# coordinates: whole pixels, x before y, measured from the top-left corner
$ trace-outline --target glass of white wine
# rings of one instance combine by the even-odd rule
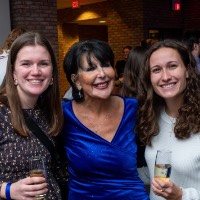
[[[30,177],[42,177],[46,178],[46,167],[44,158],[39,156],[38,156],[31,158],[29,161],[29,167],[30,173]],[[46,194],[41,194],[43,195],[37,195],[36,194],[35,199],[45,200],[46,198]]]
[[[171,156],[172,152],[168,150],[158,150],[156,156],[154,172],[154,177],[155,177],[161,180],[161,181],[168,182],[171,174]]]

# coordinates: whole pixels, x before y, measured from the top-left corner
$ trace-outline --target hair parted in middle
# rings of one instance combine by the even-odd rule
[[[168,40],[159,41],[154,44],[150,48],[147,52],[145,59],[144,67],[141,80],[141,84],[144,90],[143,97],[142,96],[143,101],[140,105],[138,112],[138,122],[136,128],[136,132],[140,135],[141,141],[145,144],[150,145],[152,137],[159,133],[159,128],[157,120],[160,114],[161,109],[165,104],[164,99],[156,94],[153,89],[150,78],[150,58],[153,53],[157,50],[161,48],[171,48],[177,51],[186,68],[189,75],[187,79],[187,84],[183,94],[183,103],[179,110],[175,126],[174,131],[176,138],[181,139],[189,138],[191,134],[200,133],[200,79],[199,75],[196,70],[196,63],[191,53],[188,49],[182,42],[170,39],[166,39]]]
[[[59,89],[58,70],[56,59],[53,49],[49,41],[42,34],[35,32],[26,32],[17,38],[13,43],[10,50],[8,58],[7,69],[5,77],[5,81],[2,83],[0,93],[0,101],[8,107],[10,108],[11,112],[11,118],[13,126],[17,132],[22,135],[27,136],[29,131],[25,123],[22,111],[20,100],[15,83],[13,76],[13,73],[15,69],[15,63],[19,52],[23,47],[28,46],[34,46],[38,45],[42,46],[47,50],[50,55],[53,70],[52,74],[53,84],[48,87],[46,91],[41,94],[38,100],[37,105],[38,106],[49,113],[48,118],[51,125],[50,128],[49,134],[54,135],[58,134],[62,127],[62,120],[63,116],[62,113],[61,101]]]

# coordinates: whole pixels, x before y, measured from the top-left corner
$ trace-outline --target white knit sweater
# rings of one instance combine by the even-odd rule
[[[150,178],[149,180],[149,185],[154,175],[154,168],[156,153],[157,149],[164,149],[172,151],[172,169],[170,179],[173,182],[178,186],[183,188],[183,195],[182,200],[200,200],[200,134],[192,135],[189,139],[181,140],[175,138],[173,130],[174,123],[175,119],[170,117],[165,113],[163,108],[159,122],[160,132],[158,135],[153,138],[152,143],[152,147],[147,146],[145,152],[145,156],[147,163],[149,171]],[[155,195],[151,189],[150,196],[150,200],[160,200],[164,198]],[[146,184],[147,182],[147,175],[145,178],[145,174],[140,168],[139,172],[141,177]]]

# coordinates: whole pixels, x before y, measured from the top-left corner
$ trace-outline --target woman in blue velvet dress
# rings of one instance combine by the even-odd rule
[[[112,95],[115,77],[115,72],[113,68],[114,64],[114,58],[113,51],[107,43],[97,40],[89,40],[74,44],[65,57],[64,64],[64,69],[68,80],[72,88],[73,100],[63,102],[63,108],[65,121],[63,131],[63,140],[69,162],[69,200],[148,200],[149,198],[147,194],[143,183],[138,176],[137,167],[137,149],[135,141],[135,135],[134,131],[137,108],[137,100],[132,98],[124,98],[120,96]]]

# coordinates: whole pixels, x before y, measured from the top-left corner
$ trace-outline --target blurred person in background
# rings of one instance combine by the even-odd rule
[[[120,86],[123,81],[123,77],[125,66],[126,63],[129,55],[129,53],[132,48],[131,46],[126,46],[123,48],[123,52],[124,58],[122,60],[118,60],[116,63],[115,67],[116,71],[116,79],[117,77],[115,85],[117,86],[118,85]]]
[[[186,31],[183,35],[182,40],[188,47],[195,59],[196,60],[197,68],[198,73],[200,73],[200,31],[198,30],[190,30]]]
[[[18,27],[14,29],[9,33],[9,34],[3,44],[1,48],[0,49],[0,86],[4,78],[6,71],[7,62],[8,58],[9,51],[11,47],[12,44],[16,38],[26,32],[26,30],[24,28]]]
[[[149,47],[150,46],[137,46],[133,48],[132,49],[129,54],[128,60],[127,60],[124,72],[124,79],[127,81],[124,81],[122,88],[121,87],[120,93],[122,96],[135,98],[139,100],[140,103],[140,97],[143,96],[142,93],[143,91],[141,87],[140,81],[141,75],[143,72],[144,64],[144,60],[145,54]],[[140,168],[147,167],[147,166],[144,155],[145,148],[145,144],[144,146],[140,141],[137,133],[136,141],[137,145],[137,167]],[[149,183],[146,187],[146,188],[149,193]]]

